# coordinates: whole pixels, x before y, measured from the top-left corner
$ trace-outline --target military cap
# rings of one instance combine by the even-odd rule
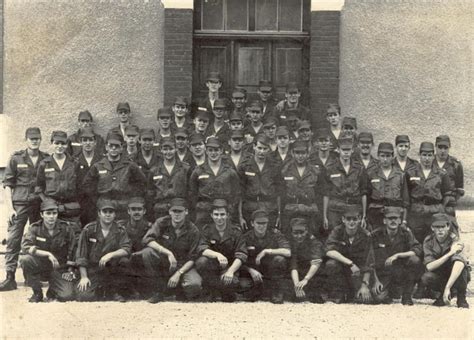
[[[170,209],[176,209],[183,210],[187,209],[187,203],[185,199],[181,198],[175,198],[171,200],[170,205]]]
[[[68,142],[67,141],[67,133],[63,131],[57,130],[55,131],[53,131],[51,135],[51,142],[56,141]]]
[[[256,222],[268,222],[269,220],[269,215],[267,211],[263,209],[259,209],[255,211],[254,211],[251,216],[251,219]]]
[[[343,117],[342,124],[340,125],[345,126],[350,126],[355,129],[357,129],[357,121],[355,117],[349,117],[345,116],[347,117]]]
[[[207,109],[205,108],[199,107],[195,114],[194,118],[199,119],[210,120],[210,115]]]
[[[135,136],[139,135],[139,127],[135,125],[127,125],[125,128],[125,134],[126,136],[130,135]]]
[[[152,138],[154,141],[155,137],[155,131],[151,128],[144,128],[140,130],[140,137],[143,138],[147,138],[145,137]]]
[[[436,140],[435,144],[438,145],[443,145],[449,147],[450,147],[450,140],[449,136],[445,135],[441,135],[437,137],[436,136]]]
[[[303,120],[299,122],[298,126],[298,130],[305,129],[311,129],[311,125],[308,120]]]
[[[196,133],[195,133],[191,135],[189,142],[190,145],[199,144],[204,142],[204,136],[200,134]]]
[[[254,109],[254,110],[257,109],[261,111],[263,110],[263,104],[260,102],[262,101],[254,100],[247,106],[247,109],[251,110]]]
[[[230,137],[231,139],[234,138],[244,138],[244,134],[242,130],[233,130],[231,133]]]
[[[184,127],[180,127],[175,130],[174,134],[175,138],[177,136],[188,137],[188,133],[186,129]]]
[[[288,136],[289,134],[289,130],[287,126],[280,126],[277,128],[276,135],[277,136]]]
[[[122,110],[130,112],[130,106],[128,102],[122,102],[118,103],[116,110],[117,112]]]
[[[247,94],[247,92],[244,88],[236,87],[232,92],[232,98],[245,98]]]
[[[383,208],[383,210],[384,216],[388,218],[391,217],[400,217],[402,214],[402,210],[400,207],[392,206],[387,206]]]
[[[287,82],[286,88],[286,92],[289,93],[295,92],[299,92],[299,88],[297,83],[295,82],[289,82],[288,84]]]
[[[219,72],[211,71],[213,72],[209,72],[206,79],[208,81],[222,81],[221,78],[220,74]]]
[[[227,109],[227,103],[226,99],[220,98],[219,98],[215,100],[213,108],[215,109],[218,108]]]
[[[171,113],[169,108],[167,107],[162,107],[164,108],[159,108],[157,112],[157,119],[159,119],[159,117],[171,117]]]
[[[325,139],[330,138],[330,133],[329,129],[325,128],[319,128],[321,129],[317,129],[315,134],[318,139]]]
[[[395,145],[398,145],[400,143],[410,143],[410,139],[408,135],[397,135],[395,139]]]
[[[91,121],[93,121],[93,118],[91,113],[87,110],[79,112],[78,116],[78,120],[82,120],[87,119]]]
[[[271,127],[273,126],[277,126],[277,120],[273,117],[268,117],[264,122],[263,124],[263,128]]]
[[[169,137],[163,137],[160,141],[160,147],[163,148],[165,146],[170,146],[175,147],[175,142],[173,138]]]
[[[257,142],[261,142],[260,143],[265,145],[269,147],[271,142],[269,138],[264,134],[261,133],[255,136],[255,144],[257,144]]]
[[[272,83],[268,80],[260,80],[259,85],[259,89],[262,91],[272,91]]]
[[[96,136],[95,135],[92,127],[85,127],[80,129],[80,137],[87,137],[91,138]]]
[[[378,153],[385,152],[394,154],[394,148],[392,144],[387,142],[380,142],[378,146]]]
[[[449,217],[447,214],[443,213],[437,213],[432,216],[431,226],[434,227],[442,227],[451,222]]]
[[[422,142],[420,145],[420,150],[418,151],[422,152],[424,151],[427,152],[434,152],[434,144],[430,142]]]
[[[241,114],[237,112],[235,112],[235,111],[231,113],[229,117],[229,121],[243,121],[243,118]]]
[[[308,228],[308,223],[306,219],[302,218],[292,218],[290,222],[290,226],[291,230],[307,230]]]
[[[340,148],[347,147],[353,147],[353,142],[352,138],[340,138],[338,141],[339,146]]]
[[[45,199],[45,200],[41,202],[40,209],[42,211],[48,210],[57,209],[59,208],[57,203],[55,200],[48,198]]]
[[[216,208],[227,208],[227,201],[224,199],[215,199],[212,204],[213,207]]]
[[[113,132],[112,132],[108,134],[106,140],[107,143],[116,144],[123,144],[124,140],[123,141],[123,137],[121,134]]]
[[[145,202],[144,198],[137,196],[133,196],[135,197],[130,198],[128,202],[128,207],[143,207],[145,206]]]
[[[40,128],[36,127],[30,127],[26,129],[25,134],[25,138],[41,138],[41,133]]]
[[[361,210],[359,206],[357,205],[347,205],[344,210],[343,215],[344,216],[359,216],[361,212]]]
[[[116,203],[113,201],[109,199],[100,198],[97,202],[97,206],[98,210],[102,210],[107,208],[110,209],[116,210]]]
[[[206,147],[222,148],[220,147],[222,147],[221,143],[219,139],[215,137],[209,137],[206,142]]]
[[[300,150],[307,151],[308,149],[308,145],[307,141],[304,141],[299,139],[295,141],[294,141],[291,147],[292,147],[292,150],[297,151],[295,150]]]
[[[186,97],[182,96],[179,96],[175,97],[173,104],[183,105],[188,106],[188,99]]]
[[[367,142],[374,143],[373,134],[369,132],[360,132],[358,138],[359,142]]]

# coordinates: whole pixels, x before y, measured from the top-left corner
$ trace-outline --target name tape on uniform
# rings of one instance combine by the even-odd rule
[[[45,168],[45,170],[43,171],[48,172],[53,172],[56,170],[53,168]]]
[[[26,164],[17,164],[17,168],[28,168],[28,165]]]

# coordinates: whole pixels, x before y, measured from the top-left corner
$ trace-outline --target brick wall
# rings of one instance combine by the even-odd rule
[[[310,78],[311,106],[313,114],[313,124],[320,125],[325,122],[325,113],[328,103],[338,102],[339,94],[339,57],[340,53],[339,49],[340,11],[313,11],[311,15],[310,66]]]
[[[164,42],[164,99],[165,105],[170,105],[175,96],[185,96],[191,99],[192,89],[192,62],[193,40],[193,11],[190,9],[165,9]]]

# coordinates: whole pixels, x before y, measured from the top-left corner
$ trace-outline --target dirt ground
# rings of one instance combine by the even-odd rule
[[[123,303],[109,302],[79,303],[78,302],[29,304],[27,300],[31,294],[30,290],[22,286],[17,291],[0,293],[0,339],[133,338],[342,338],[360,339],[417,338],[474,339],[473,327],[474,323],[474,286],[472,281],[468,300],[472,307],[468,310],[455,308],[455,303],[451,306],[442,308],[431,306],[432,300],[415,300],[415,306],[406,307],[398,303],[386,306],[339,305],[329,302],[323,305],[316,305],[309,303],[296,304],[287,302],[282,305],[274,305],[268,302],[207,303],[164,302],[156,305],[151,305],[144,301]],[[474,211],[462,211],[458,215],[464,241],[474,250]],[[0,259],[0,277],[3,281],[3,259]],[[472,264],[474,259],[472,251],[470,256]],[[17,280],[22,281],[21,275],[17,275]]]

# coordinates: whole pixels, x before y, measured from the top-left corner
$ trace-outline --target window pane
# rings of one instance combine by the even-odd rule
[[[256,20],[255,29],[257,31],[268,30],[272,30],[277,31],[277,10],[278,0],[255,0],[255,11],[256,9],[255,22]]]
[[[202,30],[224,30],[223,21],[223,0],[202,0],[203,8],[202,6],[203,11]]]
[[[240,47],[238,55],[238,85],[244,86],[253,85],[258,85],[259,81],[265,78],[264,69],[264,63],[265,49],[262,47]]]
[[[200,64],[200,79],[206,79],[209,72],[216,71],[220,73],[223,78],[226,74],[226,46],[201,46],[200,56],[199,60]]]
[[[280,0],[280,15],[279,22],[280,20],[279,31],[301,31],[302,19],[302,13],[301,9],[302,4],[302,0]]]
[[[227,0],[227,25],[226,30],[247,30],[248,28],[247,22],[248,18],[248,11],[247,0]]]
[[[276,86],[285,86],[289,82],[293,81],[301,84],[302,76],[302,48],[276,48],[276,74],[276,80],[275,82]]]

